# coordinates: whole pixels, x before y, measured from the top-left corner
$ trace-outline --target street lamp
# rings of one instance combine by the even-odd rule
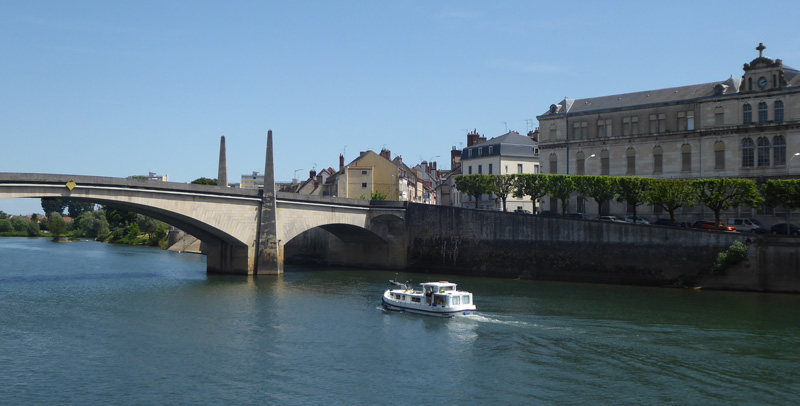
[[[591,154],[590,156],[585,159],[584,164],[584,175],[587,171],[588,165],[588,161],[591,159],[596,157],[596,154]]]
[[[800,156],[800,152],[796,153],[790,158],[790,159],[786,167],[787,175],[789,172],[791,163],[793,159],[799,156]]]

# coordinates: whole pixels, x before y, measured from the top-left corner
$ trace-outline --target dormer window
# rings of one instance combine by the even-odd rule
[[[488,150],[488,154],[491,155],[493,154],[493,146],[489,146]]]

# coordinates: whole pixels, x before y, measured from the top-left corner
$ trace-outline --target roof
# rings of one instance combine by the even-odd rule
[[[735,77],[731,76],[728,80],[668,88],[580,99],[565,98],[557,104],[551,105],[550,109],[537,118],[543,118],[554,115],[590,113],[594,111],[620,109],[632,107],[692,100],[721,95],[727,95],[739,93],[743,81],[742,77]],[[780,60],[774,61],[768,58],[760,57],[750,62],[755,68],[777,63],[782,70],[785,81],[783,87],[793,87],[800,86],[800,71],[782,64]],[[745,70],[750,69],[750,65],[745,63]]]

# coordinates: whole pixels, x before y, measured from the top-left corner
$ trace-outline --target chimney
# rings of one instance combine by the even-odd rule
[[[453,145],[451,152],[451,169],[454,169],[458,163],[459,164],[461,161],[461,150],[456,149],[455,145],[454,147]]]
[[[342,170],[344,167],[344,156],[341,154],[340,153],[339,160],[339,170]]]
[[[391,161],[390,154],[390,150],[383,148],[380,152],[380,156],[384,157],[386,159]]]
[[[529,131],[527,134],[527,136],[537,142],[539,141],[539,129],[538,127],[534,130],[536,131]]]
[[[312,169],[311,171],[310,169],[309,175],[309,179],[314,179],[316,176],[316,171]]]

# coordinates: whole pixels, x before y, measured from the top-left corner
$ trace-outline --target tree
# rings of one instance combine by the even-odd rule
[[[41,235],[40,234],[40,228],[38,222],[33,221],[29,221],[27,225],[26,230],[29,237],[33,237]]]
[[[127,179],[132,180],[145,180],[149,179],[145,176],[141,175],[131,175],[133,176],[128,176]]]
[[[769,180],[761,187],[761,193],[770,206],[781,206],[787,208],[787,218],[786,222],[787,228],[787,235],[790,235],[791,211],[800,208],[800,180],[796,179],[784,179],[780,180]]]
[[[217,179],[211,179],[203,177],[202,177],[192,181],[191,184],[212,185],[217,185]]]
[[[58,241],[62,235],[66,232],[66,223],[63,218],[59,213],[55,212],[51,212],[47,223],[48,229],[53,237],[53,241]]]
[[[662,207],[664,211],[668,212],[670,217],[670,225],[675,225],[675,211],[681,207],[694,205],[695,200],[695,196],[687,181],[672,179],[652,179],[646,198],[649,204]]]
[[[386,200],[387,195],[377,190],[372,191],[370,199],[371,200]]]
[[[652,180],[651,178],[635,177],[619,177],[618,179],[616,191],[617,196],[616,200],[619,202],[625,201],[628,205],[632,207],[633,222],[637,223],[637,207],[645,203],[649,187]]]
[[[515,175],[495,175],[491,176],[491,180],[489,192],[493,194],[502,201],[502,207],[504,212],[507,211],[507,204],[506,204],[508,196],[512,193],[515,187]]]
[[[714,212],[715,218],[715,222],[719,227],[720,221],[720,211],[734,207],[738,207],[745,204],[756,208],[763,201],[763,197],[760,195],[755,181],[748,179],[720,178],[714,179],[698,179],[690,181],[690,186],[694,193],[696,200],[703,204]]]
[[[14,230],[14,229],[10,220],[3,218],[1,219],[0,220],[0,232],[9,232]]]
[[[24,231],[27,229],[27,225],[29,222],[25,217],[17,216],[10,218],[10,221],[14,231]]]
[[[0,219],[7,219],[8,217],[6,213],[0,210]]]
[[[64,211],[67,206],[67,200],[60,198],[41,198],[41,206],[45,214],[55,212],[60,215],[64,215]]]
[[[76,218],[85,212],[90,212],[95,210],[95,203],[86,201],[81,201],[69,199],[65,201],[66,203],[67,212],[70,217]]]
[[[95,237],[109,233],[109,224],[106,218],[104,210],[96,210],[98,211],[86,212],[81,214],[73,220],[74,228],[81,236],[88,237]]]
[[[581,195],[590,197],[594,199],[598,206],[598,220],[602,214],[602,208],[603,204],[614,199],[616,195],[617,177],[581,175],[575,177],[575,188]]]
[[[568,213],[568,205],[571,194],[575,191],[574,177],[570,175],[554,174],[546,176],[546,182],[548,194],[553,196],[561,200],[562,211],[562,215],[566,216]]]
[[[136,223],[138,227],[141,232],[147,234],[148,238],[151,239],[155,233],[159,225],[159,221],[149,217],[142,215],[137,215]]]
[[[513,196],[519,198],[525,196],[529,196],[532,202],[532,206],[535,212],[537,200],[543,197],[547,194],[547,187],[546,177],[549,175],[537,174],[518,174],[515,178],[515,188]]]
[[[490,178],[486,175],[475,174],[471,175],[460,175],[456,177],[456,189],[465,194],[475,198],[475,208],[478,208],[478,200],[481,195],[489,193],[490,185]]]
[[[123,227],[136,220],[137,216],[135,212],[119,209],[114,208],[107,206],[103,206],[103,212],[105,213],[106,219],[109,225],[109,228],[117,228],[123,225]]]

